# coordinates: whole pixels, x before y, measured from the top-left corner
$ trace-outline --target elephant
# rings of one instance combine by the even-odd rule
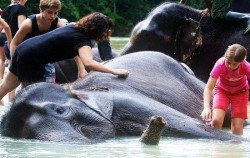
[[[159,52],[151,51],[143,51],[117,57],[104,65],[114,68],[123,68],[128,69],[129,75],[125,78],[118,77],[111,74],[91,71],[85,78],[69,84],[55,84],[43,82],[32,84],[20,90],[16,96],[8,112],[6,112],[1,121],[1,135],[14,138],[36,139],[45,141],[68,142],[95,143],[122,136],[140,136],[146,128],[151,117],[156,115],[163,117],[168,124],[162,133],[162,136],[190,138],[199,138],[221,140],[237,140],[244,141],[244,139],[225,131],[207,126],[200,118],[200,114],[203,108],[202,101],[202,95],[205,84],[183,68],[180,63],[169,56]]]
[[[241,44],[250,50],[249,40],[250,42],[250,35],[243,35],[243,31],[246,27],[246,21],[239,22],[219,21],[214,20],[209,16],[201,16],[201,11],[181,4],[165,2],[153,9],[144,20],[137,23],[132,30],[129,42],[123,47],[121,55],[123,55],[140,51],[154,51],[161,52],[170,56],[177,60],[186,64],[191,68],[196,76],[203,81],[206,82],[213,67],[213,66],[218,59],[223,56],[228,46],[235,43]],[[246,60],[250,61],[249,58]]]

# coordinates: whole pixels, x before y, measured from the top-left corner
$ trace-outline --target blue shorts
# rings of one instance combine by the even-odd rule
[[[5,41],[4,47],[4,51],[6,58],[10,60],[11,59],[10,52],[8,45],[8,41]]]
[[[46,82],[55,83],[55,65],[51,63],[47,64],[45,66],[45,72],[44,77]]]

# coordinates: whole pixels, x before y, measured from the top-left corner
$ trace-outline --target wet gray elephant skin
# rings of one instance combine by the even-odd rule
[[[213,66],[217,59],[223,56],[228,46],[234,43],[238,43],[244,46],[250,51],[250,35],[244,36],[243,31],[247,26],[245,22],[237,22],[215,21],[209,16],[202,17],[200,13],[202,10],[197,10],[184,5],[180,5],[175,3],[168,3],[166,2],[153,9],[146,18],[139,22],[132,30],[130,40],[122,50],[122,55],[140,51],[157,51],[168,55],[181,62],[185,63],[193,70],[195,75],[206,83]]]
[[[162,135],[172,137],[203,138],[221,140],[240,140],[242,139],[224,131],[218,130],[204,124],[200,119],[200,114],[203,108],[202,101],[202,96],[204,84],[194,76],[185,71],[181,65],[175,60],[161,53],[151,51],[134,53],[118,57],[107,63],[107,66],[115,68],[124,68],[128,69],[130,73],[127,78],[122,78],[109,74],[97,72],[91,72],[83,79],[70,84],[60,85],[48,83],[38,83],[28,86],[20,91],[15,98],[9,111],[3,117],[1,124],[1,135],[16,138],[37,139],[47,141],[94,143],[121,136],[140,136],[146,128],[151,117],[155,115],[163,117],[169,125],[164,130]]]

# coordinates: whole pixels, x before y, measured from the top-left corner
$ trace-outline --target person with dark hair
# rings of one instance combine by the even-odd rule
[[[201,114],[202,119],[206,121],[211,120],[211,126],[216,128],[221,129],[223,124],[224,118],[229,105],[231,106],[231,119],[232,117],[231,126],[231,130],[233,134],[239,135],[243,135],[243,125],[244,121],[247,117],[247,111],[249,90],[248,79],[250,79],[250,63],[246,61],[247,51],[245,47],[239,44],[233,44],[228,47],[225,53],[225,56],[218,59],[211,72],[209,78],[205,87],[203,96],[204,102],[204,108]],[[212,113],[210,107],[211,97],[213,93],[213,102]]]
[[[112,21],[108,17],[101,13],[95,12],[83,17],[79,21],[74,24],[70,24],[60,28],[54,30],[42,35],[36,36],[25,41],[18,45],[12,58],[9,70],[10,70],[6,75],[2,81],[0,85],[0,100],[9,92],[16,88],[20,83],[23,86],[36,82],[42,81],[44,76],[44,68],[47,63],[52,63],[71,58],[73,58],[78,55],[83,65],[87,68],[91,70],[122,76],[126,77],[129,72],[125,69],[116,69],[110,68],[94,60],[92,55],[91,40],[95,40],[97,41],[104,40],[108,38],[108,32],[113,25]]]
[[[238,22],[246,22],[247,26],[244,32],[245,35],[249,33],[250,31],[250,16],[247,15],[242,13],[230,11],[230,7],[232,0],[213,0],[211,3],[211,0],[204,0],[207,6],[207,8],[200,13],[203,15],[209,15],[211,12],[211,17],[215,20],[222,20]],[[185,0],[180,0],[180,3],[183,4],[187,1]]]

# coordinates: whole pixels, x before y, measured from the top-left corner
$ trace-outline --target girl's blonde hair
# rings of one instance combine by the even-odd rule
[[[246,48],[243,46],[239,44],[233,44],[229,46],[228,47],[226,51],[225,56],[227,59],[234,60],[236,62],[241,62],[246,58],[247,52]]]

